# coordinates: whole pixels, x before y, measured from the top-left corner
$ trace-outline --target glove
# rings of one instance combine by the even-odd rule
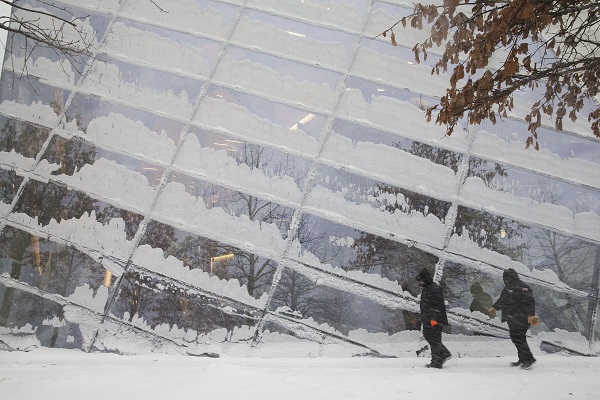
[[[494,307],[490,307],[488,311],[490,316],[490,317],[494,318],[496,315],[496,309]]]
[[[536,315],[531,315],[533,316],[528,316],[528,323],[533,327],[539,325],[540,321],[538,316]]]
[[[435,326],[439,323],[438,322],[432,319],[430,322],[431,326]]]

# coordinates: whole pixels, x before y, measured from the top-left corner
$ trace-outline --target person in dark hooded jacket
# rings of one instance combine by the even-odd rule
[[[526,336],[530,324],[537,325],[538,321],[535,315],[535,301],[533,293],[531,289],[528,285],[521,281],[517,273],[514,269],[510,268],[503,272],[503,278],[505,285],[498,299],[489,310],[491,316],[495,316],[497,309],[502,311],[502,322],[506,321],[508,324],[510,337],[518,352],[518,361],[509,363],[512,366],[520,366],[524,369],[529,369],[536,361],[527,343]]]
[[[451,352],[442,344],[442,328],[448,324],[443,292],[440,286],[434,282],[430,272],[424,268],[416,277],[418,284],[423,288],[421,293],[420,304],[421,319],[423,328],[423,334],[431,349],[432,358],[430,363],[425,367],[434,368],[442,368],[443,364],[452,357]]]

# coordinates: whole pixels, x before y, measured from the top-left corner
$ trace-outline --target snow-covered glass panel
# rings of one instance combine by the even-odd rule
[[[128,0],[121,11],[121,15],[138,22],[151,24],[199,35],[203,35],[219,39],[227,39],[239,10],[237,6],[230,5],[215,1],[205,0],[186,0],[160,3],[144,0]]]
[[[246,6],[285,15],[294,19],[299,19],[310,23],[329,26],[358,33],[362,31],[364,17],[370,2],[367,0],[346,0],[338,2],[334,2],[330,0],[305,0],[301,1],[293,0],[248,0]]]
[[[591,239],[600,240],[600,233],[597,228],[600,224],[600,191],[569,183],[549,177],[473,157],[470,160],[469,174],[461,189],[460,195],[465,201],[479,206],[484,209],[512,216],[515,218],[572,232]]]
[[[81,90],[89,94],[112,99],[121,102],[140,108],[152,110],[186,120],[190,118],[203,85],[203,82],[183,77],[170,73],[138,65],[134,65],[110,58],[105,55],[100,55],[94,62],[81,85]]]
[[[64,128],[67,133],[82,136],[85,140],[93,143],[101,147],[107,147],[119,152],[140,156],[166,164],[170,163],[176,150],[176,146],[185,128],[184,123],[165,118],[154,113],[125,106],[120,104],[107,102],[98,97],[76,94],[65,113],[65,121]]]
[[[436,199],[420,193],[403,189],[387,183],[327,166],[321,165],[318,169],[310,191],[306,199],[306,204],[312,209],[327,213],[336,218],[341,217],[350,224],[357,224],[377,230],[382,229],[399,237],[422,241],[438,248],[442,247],[445,234],[444,221],[450,206],[448,202]]]
[[[541,150],[536,151],[532,148],[525,149],[525,143],[530,134],[524,121],[506,119],[495,125],[488,122],[482,124],[474,141],[472,149],[474,153],[486,158],[501,160],[528,169],[533,169],[574,182],[600,188],[600,141],[587,139],[583,137],[542,127],[538,128],[538,142]]]
[[[2,101],[0,104],[0,113],[6,115],[10,115],[22,120],[52,128],[56,126],[59,120],[59,115],[64,111],[66,102],[71,91],[65,89],[47,85],[38,78],[33,76],[27,77],[23,77],[11,71],[4,70],[0,82],[0,98]]]
[[[414,279],[420,270],[425,267],[433,269],[438,260],[437,256],[417,248],[380,236],[314,216],[305,214],[301,217],[295,244],[300,246],[290,248],[289,256],[305,264],[378,287],[400,293],[405,290],[415,293],[416,287],[414,283]]]
[[[170,30],[136,23],[121,19],[112,24],[111,29],[104,42],[101,51],[109,53],[112,57],[126,59],[131,62],[149,65],[157,65],[164,69],[187,76],[198,78],[208,78],[216,62],[222,43]]]
[[[245,303],[259,307],[266,299],[276,266],[273,260],[257,255],[247,249],[243,249],[209,238],[175,228],[152,220],[148,226],[134,255],[133,262],[144,268],[173,278],[212,293],[218,293]],[[208,225],[208,229],[214,228]]]
[[[455,191],[458,183],[456,174],[463,158],[461,154],[402,137],[392,133],[341,120],[336,120],[324,148],[321,156],[325,159],[360,173],[378,176],[386,181],[399,186],[423,190],[425,186],[423,182],[427,180],[432,183],[428,187],[437,197],[444,197],[452,195]]]
[[[213,76],[214,80],[226,86],[235,88],[242,87],[247,91],[258,94],[265,97],[279,100],[293,106],[297,105],[314,111],[327,112],[332,112],[336,102],[336,94],[341,74],[277,57],[236,47],[228,47]]]
[[[127,206],[144,210],[150,208],[155,198],[157,189],[164,172],[164,168],[158,165],[106,150],[82,139],[74,137],[69,140],[55,135],[36,171],[41,175],[51,179],[59,180],[77,189],[108,198]]]
[[[50,129],[43,126],[37,125],[0,115],[0,147],[1,163],[9,167],[15,168],[29,169],[33,168],[36,156],[42,148],[50,133]]]
[[[79,349],[85,350],[86,340],[92,339],[89,335],[90,329],[71,322],[66,319],[63,306],[59,304],[29,292],[5,285],[0,281],[0,298],[2,302],[0,308],[0,336],[3,342],[11,348],[23,351],[30,351],[41,346],[55,348]]]
[[[7,170],[0,168],[0,201],[6,205],[10,205],[15,197],[20,186],[23,180],[23,177],[18,175],[14,170]],[[0,205],[0,213],[3,213],[4,210],[8,210],[8,208]]]
[[[265,52],[314,65],[338,70],[347,68],[350,62],[350,52],[356,39],[353,35],[314,26],[250,10],[246,10],[237,24],[230,42],[244,47],[257,48]]]
[[[102,264],[73,247],[46,239],[6,225],[0,236],[0,273],[25,284],[62,297],[98,312],[102,312],[109,295],[115,279],[111,271],[107,270]]]
[[[448,246],[449,251],[471,258],[480,260],[503,269],[513,268],[519,273],[553,285],[558,290],[567,290],[573,288],[587,293],[590,288],[599,245],[567,234],[518,221],[505,217],[463,207],[459,207],[453,235]]]
[[[314,156],[318,153],[320,135],[325,126],[326,118],[322,115],[281,104],[276,102],[217,86],[211,86],[208,91],[207,97],[202,101],[194,118],[194,123],[202,127],[225,132],[234,136],[239,140],[248,141],[269,146],[275,146],[284,150]]]
[[[405,330],[410,330],[411,326],[406,324],[400,304],[404,301],[399,299],[397,304],[391,301],[387,303],[375,292],[370,296],[365,293],[356,293],[351,290],[344,290],[345,287],[358,288],[339,278],[333,278],[319,272],[304,274],[293,269],[286,268],[282,274],[281,281],[273,295],[269,309],[277,314],[292,318],[306,326],[317,329],[326,334],[343,335],[349,339],[359,343],[364,343],[368,346],[378,342],[377,346],[393,343],[395,339],[394,335]],[[416,310],[416,302],[412,301],[412,311]],[[382,333],[386,335],[376,335]]]
[[[349,78],[337,114],[342,118],[364,124],[408,138],[451,150],[465,151],[467,147],[466,138],[466,132],[458,126],[451,136],[446,136],[446,128],[426,121],[425,112],[427,107],[436,104],[436,100],[415,92],[396,88],[385,85],[356,78]]]
[[[305,180],[312,161],[244,140],[239,140],[235,137],[228,135],[215,133],[193,127],[192,133],[188,135],[174,162],[174,166],[193,176],[205,177],[211,181],[242,189],[242,190],[262,194],[266,196],[275,196],[286,202],[300,204]]]
[[[55,236],[82,246],[105,251],[122,257],[128,253],[133,238],[143,217],[133,212],[121,209],[105,202],[93,198],[85,194],[51,182],[45,183],[33,180],[29,180],[10,217],[15,221],[36,229],[48,235]]]
[[[178,282],[142,271],[129,270],[124,277],[124,282],[110,311],[111,315],[128,322],[145,331],[150,331],[162,337],[187,345],[216,343],[225,341],[234,342],[251,339],[259,310],[242,303],[219,297],[187,287],[182,287]]]

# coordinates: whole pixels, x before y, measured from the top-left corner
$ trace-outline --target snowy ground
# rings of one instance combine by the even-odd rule
[[[515,357],[463,358],[453,357],[442,371],[424,368],[427,359],[415,357],[389,358],[346,357],[340,358],[242,358],[227,356],[213,358],[158,354],[127,356],[103,353],[88,354],[80,351],[42,348],[27,352],[0,352],[0,400],[50,399],[142,399],[146,400],[187,399],[303,399],[428,399],[441,398],[445,400],[518,399],[595,399],[600,399],[600,357],[569,356],[564,354],[537,355],[538,361],[532,370],[522,370],[507,366]]]

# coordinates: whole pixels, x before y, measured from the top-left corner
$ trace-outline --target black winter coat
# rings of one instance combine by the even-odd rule
[[[535,315],[535,300],[531,288],[519,279],[516,271],[510,269],[504,274],[506,286],[504,287],[498,300],[494,303],[493,308],[502,311],[502,322],[524,325],[529,325],[528,316]]]
[[[428,271],[424,270],[419,274],[418,279],[420,278],[425,284],[422,290],[420,301],[421,320],[430,327],[430,321],[434,320],[443,325],[448,325],[448,322],[445,303],[442,289],[438,284],[434,283],[432,278]]]

